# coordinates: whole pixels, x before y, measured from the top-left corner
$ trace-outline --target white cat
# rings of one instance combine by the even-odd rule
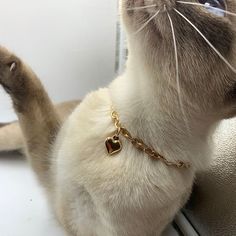
[[[231,14],[236,8],[236,3],[232,0],[185,2],[170,0],[122,0],[121,5],[121,13],[127,33],[129,54],[125,73],[113,81],[109,87],[90,93],[73,112],[66,121],[62,122],[58,112],[52,104],[38,79],[31,70],[24,65],[21,60],[4,49],[0,53],[0,82],[12,98],[14,107],[18,116],[26,145],[25,152],[42,184],[46,188],[50,202],[57,218],[69,234],[77,236],[156,236],[161,234],[187,200],[190,194],[196,171],[207,168],[211,158],[211,136],[220,119],[232,116],[236,113],[234,104],[236,100],[235,85],[236,80],[235,71],[235,20]],[[122,147],[117,144],[117,130],[111,115],[112,110],[117,112],[121,124],[130,132],[133,137],[137,137],[159,154],[160,160],[154,160],[146,153],[137,149],[137,142],[125,138],[122,131],[119,135]],[[108,137],[112,137],[107,145],[108,151],[120,151],[112,156],[108,154],[105,144]],[[188,168],[177,168],[180,162]],[[169,167],[168,162],[174,164]]]

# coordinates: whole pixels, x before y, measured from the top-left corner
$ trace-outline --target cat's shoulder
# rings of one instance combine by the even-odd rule
[[[90,140],[90,143],[95,137],[95,140],[99,140],[100,137],[110,132],[115,131],[111,121],[111,99],[109,93],[109,88],[102,88],[88,94],[83,100],[75,109],[67,120],[63,126],[62,130],[64,130],[64,138],[71,139],[71,142],[74,142],[74,140]]]
[[[111,106],[112,106],[111,99],[109,93],[109,89],[107,88],[101,88],[97,90],[89,93],[88,93],[83,100],[77,107],[72,114],[69,121],[85,119],[88,121],[94,120],[97,116],[98,117],[105,115],[110,112]]]

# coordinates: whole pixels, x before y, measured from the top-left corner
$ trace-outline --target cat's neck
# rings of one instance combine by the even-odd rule
[[[209,121],[202,116],[192,116],[184,117],[179,105],[178,95],[175,90],[165,88],[166,83],[157,83],[162,79],[169,79],[167,78],[155,78],[159,75],[154,75],[145,71],[145,68],[139,67],[134,70],[130,64],[124,75],[116,79],[110,86],[110,95],[114,107],[119,114],[122,123],[133,135],[142,139],[147,143],[155,148],[162,155],[171,160],[181,160],[190,162],[197,169],[202,169],[209,163],[210,155],[211,136],[216,126],[216,122]],[[185,120],[187,120],[187,125]]]

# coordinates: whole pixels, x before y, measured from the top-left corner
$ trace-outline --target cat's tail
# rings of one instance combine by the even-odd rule
[[[15,122],[11,123],[0,123],[0,152],[5,151],[23,151],[24,146],[23,135],[18,122]]]
[[[19,151],[23,153],[24,153],[25,148],[24,141],[24,137],[19,123],[17,122],[14,122],[10,123],[0,123],[0,152],[9,151]],[[80,102],[81,101],[73,100],[75,101],[70,101],[57,104],[55,107],[61,119],[62,123],[64,122],[64,121]]]

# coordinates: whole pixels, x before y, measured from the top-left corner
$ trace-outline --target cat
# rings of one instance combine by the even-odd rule
[[[196,172],[208,168],[211,162],[211,152],[214,147],[211,142],[212,135],[219,122],[236,114],[236,62],[235,19],[236,1],[232,0],[211,1],[207,0],[192,1],[158,0],[120,0],[120,5],[122,20],[127,33],[128,49],[129,53],[125,72],[117,78],[107,87],[91,93],[82,101],[64,121],[59,114],[34,72],[16,56],[3,48],[0,49],[0,82],[11,98],[18,117],[25,144],[25,153],[45,190],[56,217],[69,235],[80,236],[159,236],[188,199],[190,195]],[[150,158],[155,152],[157,159]],[[109,151],[118,153],[109,156]],[[147,148],[143,151],[144,143]],[[148,147],[152,152],[147,153]]]

